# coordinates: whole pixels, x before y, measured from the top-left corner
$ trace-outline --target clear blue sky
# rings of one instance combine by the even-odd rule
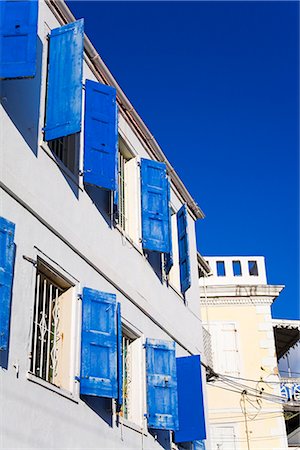
[[[126,2],[70,1],[69,6],[77,18],[85,17],[85,30],[103,59],[206,215],[205,219],[197,222],[198,248],[202,255],[262,255],[266,257],[268,280],[270,284],[286,284],[285,289],[273,306],[273,316],[279,318],[299,318],[299,133],[298,38],[299,6],[297,2]]]

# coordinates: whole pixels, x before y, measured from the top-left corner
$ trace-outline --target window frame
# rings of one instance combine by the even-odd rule
[[[118,219],[115,223],[115,227],[139,253],[143,254],[141,239],[141,200],[140,177],[140,172],[139,168],[140,162],[140,156],[136,153],[131,145],[127,141],[125,136],[119,131],[119,137],[118,156],[120,150],[120,146],[124,147],[126,154],[131,156],[127,160],[127,162],[132,161],[133,166],[131,169],[133,176],[131,180],[132,184],[128,189],[134,192],[134,197],[131,197],[131,209],[134,210],[134,216],[130,214],[127,218],[127,222],[131,225],[125,229],[121,226]],[[119,162],[118,163],[118,189],[119,187]],[[119,190],[118,193],[118,200],[117,209],[119,204]],[[126,196],[130,195],[127,190]],[[113,203],[110,208],[113,210]],[[117,160],[119,161],[119,155]]]
[[[146,372],[145,349],[145,338],[143,333],[122,317],[122,341],[123,339],[123,333],[125,332],[129,338],[133,340],[133,342],[139,340],[139,354],[134,356],[135,360],[135,365],[140,368],[140,375],[139,384],[138,388],[140,389],[140,421],[138,424],[134,419],[125,417],[119,412],[118,417],[119,422],[123,425],[147,436],[148,434],[147,422],[145,417],[146,409],[147,409],[146,402]],[[122,345],[122,363],[123,361],[123,343]],[[123,402],[122,409],[124,404],[124,390],[123,393]],[[136,390],[133,386],[133,391],[137,391]],[[123,371],[123,380],[124,378],[124,369]]]
[[[80,317],[81,313],[77,299],[79,294],[79,281],[68,272],[59,264],[47,255],[41,250],[34,246],[34,253],[31,258],[36,262],[33,266],[31,281],[31,287],[32,304],[30,318],[29,348],[26,379],[71,400],[77,403],[79,402],[79,384],[77,381],[80,370],[79,352],[80,336]],[[70,329],[70,340],[71,344],[69,362],[70,362],[69,371],[69,390],[64,387],[60,387],[34,374],[31,370],[32,346],[34,331],[34,325],[36,294],[36,284],[38,264],[40,264],[47,268],[57,276],[68,284],[72,290],[70,298],[72,302],[71,308]]]

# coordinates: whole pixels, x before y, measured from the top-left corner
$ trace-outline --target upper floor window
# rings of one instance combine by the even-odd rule
[[[45,117],[44,138],[49,144],[49,146],[52,151],[72,173],[78,174],[79,151],[79,133],[81,129],[82,105],[82,82],[83,60],[83,19],[52,30],[51,30],[48,43],[47,90],[46,96]]]
[[[212,342],[213,360],[214,369],[219,373],[234,376],[240,376],[240,363],[239,358],[237,329],[235,323],[229,322],[212,322],[210,325],[210,330]]]
[[[76,132],[76,134],[65,136],[49,141],[48,145],[51,150],[61,161],[70,171],[72,173],[76,175],[79,171],[79,158],[80,138],[80,134]]]

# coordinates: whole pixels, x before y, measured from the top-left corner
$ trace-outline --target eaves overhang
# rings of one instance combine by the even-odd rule
[[[297,345],[300,341],[300,320],[273,319],[272,322],[274,333],[276,350],[277,358],[278,360],[286,354],[289,350]]]
[[[177,191],[183,202],[185,202],[194,220],[206,217],[201,209],[190,194],[170,163],[167,159],[159,145],[120,87],[117,82],[92,44],[87,35],[84,35],[84,47],[86,58],[84,58],[97,79],[103,83],[115,87],[117,92],[117,100],[120,112],[133,127],[146,147],[149,153],[154,159],[165,163],[172,183],[174,187]],[[65,24],[75,21],[76,19],[64,1],[58,0],[44,0],[61,24]]]

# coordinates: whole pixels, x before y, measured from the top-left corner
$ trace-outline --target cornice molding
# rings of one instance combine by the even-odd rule
[[[244,305],[248,306],[259,305],[270,305],[273,303],[273,299],[268,297],[209,297],[205,298],[201,297],[200,300],[200,306],[217,306],[240,305]]]
[[[257,297],[261,298],[266,296],[266,302],[271,301],[275,299],[280,293],[284,287],[283,285],[212,285],[210,286],[199,286],[201,298],[210,297],[218,298],[227,297],[225,298],[232,297],[247,297],[253,299]]]

